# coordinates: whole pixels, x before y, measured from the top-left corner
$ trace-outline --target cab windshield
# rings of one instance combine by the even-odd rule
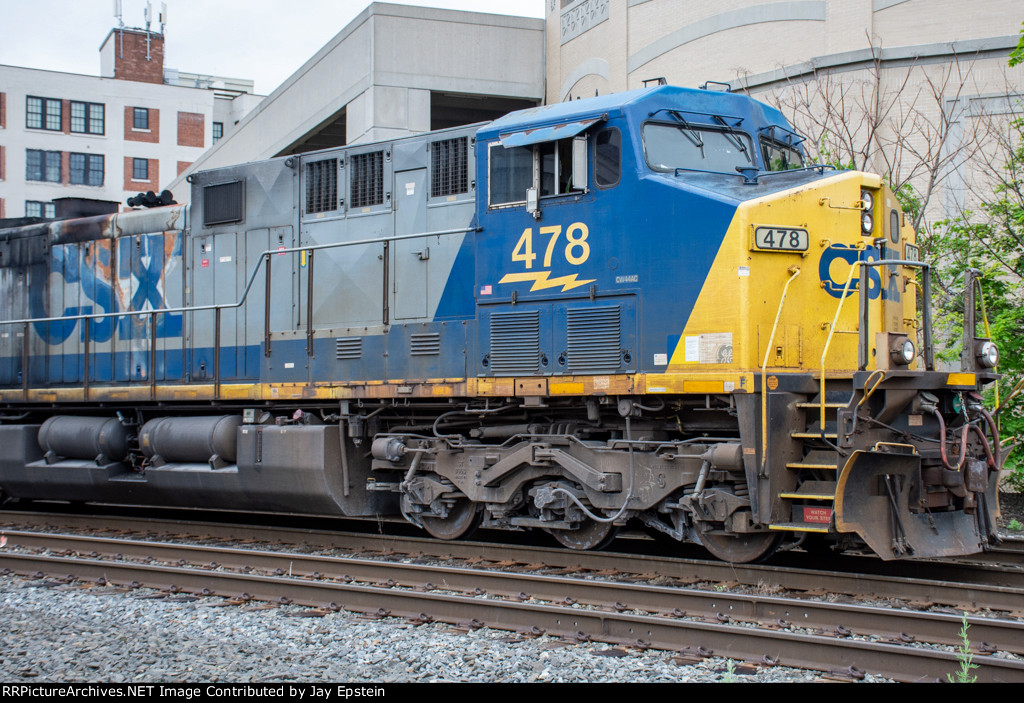
[[[802,155],[794,148],[773,140],[762,139],[761,142],[765,165],[768,171],[782,171],[802,168],[804,164]]]
[[[754,166],[752,143],[748,135],[742,132],[720,129],[705,129],[686,124],[647,123],[643,128],[644,147],[648,166],[657,171],[673,171],[678,168],[734,174],[737,168],[748,168]]]

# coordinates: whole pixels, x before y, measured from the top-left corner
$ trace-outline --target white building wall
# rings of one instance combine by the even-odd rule
[[[210,91],[0,65],[0,91],[5,92],[6,112],[5,127],[0,130],[0,144],[5,148],[4,180],[0,181],[0,197],[5,201],[5,214],[9,217],[23,216],[25,201],[48,201],[60,197],[80,197],[124,202],[126,198],[140,191],[157,190],[177,175],[178,162],[194,162],[212,142],[214,92]],[[26,100],[27,96],[104,104],[104,131],[103,135],[60,132],[27,128],[26,123]],[[26,151],[31,150],[102,155],[104,159],[104,178],[102,187],[26,180]],[[141,107],[159,111],[159,142],[126,141],[125,132],[132,129],[130,112],[126,119],[126,107]],[[178,112],[203,115],[203,146],[179,146],[178,141]],[[151,159],[159,163],[156,183],[126,183],[125,157]],[[62,110],[70,109],[64,102]]]
[[[943,130],[944,119],[954,118],[953,132],[976,133],[981,118],[1001,115],[985,108],[995,98],[1024,94],[1024,65],[1009,70],[1006,58],[1019,39],[1021,0],[975,0],[967,5],[957,0],[720,0],[698,3],[679,0],[554,0],[546,3],[547,103],[639,88],[645,79],[663,77],[671,84],[696,88],[709,80],[727,82],[761,100],[777,105],[800,91],[829,93],[836,109],[846,109],[848,118],[840,131],[865,132],[872,100],[888,106],[877,139],[888,144],[899,138],[908,146],[903,159],[889,164],[876,148],[864,167],[900,181],[907,177],[918,192],[931,194],[927,214],[933,219],[957,215],[964,202],[972,170],[999,168],[983,159],[951,160],[935,185],[913,168],[912,150],[923,153],[928,145],[918,142]],[[815,102],[817,114],[795,126],[809,134],[824,110],[820,94]],[[974,113],[952,105],[956,102],[973,105]]]
[[[431,91],[536,100],[543,98],[544,72],[544,23],[538,19],[377,3],[371,4],[239,123],[235,131],[197,161],[192,170],[208,169],[274,157],[345,110],[346,143],[355,144],[430,131]],[[183,177],[172,183],[172,188],[186,197]]]

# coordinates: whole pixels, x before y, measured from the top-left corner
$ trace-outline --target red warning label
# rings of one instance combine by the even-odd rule
[[[830,524],[833,511],[831,508],[806,506],[801,506],[803,514],[803,522],[811,523]]]

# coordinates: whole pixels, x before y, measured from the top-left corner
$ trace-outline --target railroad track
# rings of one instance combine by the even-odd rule
[[[871,557],[843,556],[813,559],[821,568],[809,569],[807,554],[781,555],[768,565],[735,565],[713,560],[608,551],[581,552],[555,548],[476,541],[443,541],[399,534],[385,534],[377,523],[354,523],[370,531],[330,530],[160,518],[19,511],[0,511],[0,528],[101,531],[130,536],[150,535],[160,539],[184,539],[301,546],[305,549],[325,549],[346,554],[373,553],[388,558],[415,557],[544,565],[554,569],[568,569],[634,577],[671,579],[678,585],[718,584],[727,583],[763,590],[774,589],[815,594],[828,593],[906,602],[918,607],[939,606],[971,610],[983,608],[1024,616],[1024,567],[991,561],[965,562],[930,561],[887,563]],[[621,539],[615,546],[630,544]]]
[[[8,543],[0,559],[0,567],[25,575],[71,577],[118,585],[155,587],[171,592],[221,596],[240,602],[259,600],[408,618],[413,621],[441,621],[472,627],[484,625],[519,631],[525,636],[541,632],[577,640],[587,639],[681,651],[692,657],[714,654],[758,662],[766,652],[780,665],[825,670],[865,671],[901,680],[931,680],[955,670],[960,616],[750,593],[723,592],[677,585],[655,586],[645,582],[624,582],[622,569],[592,569],[579,565],[559,567],[572,575],[543,573],[552,552],[581,561],[602,555],[521,548],[513,557],[506,545],[431,542],[412,538],[378,538],[388,546],[376,545],[395,559],[407,548],[405,561],[335,556],[118,538],[5,530]],[[1003,618],[969,617],[972,641],[986,643],[975,657],[981,680],[1024,681],[1024,639],[1020,622]],[[475,546],[476,565],[459,567],[409,562],[426,546],[461,549]],[[160,529],[184,527],[217,539],[251,540],[269,536],[270,528],[164,523]],[[329,536],[323,533],[278,530],[278,542],[298,537],[304,544]],[[135,519],[133,529],[156,530],[157,523]],[[72,515],[70,521],[89,520],[94,528],[100,518]],[[334,534],[334,546],[351,536]],[[53,523],[55,516],[34,516]],[[627,555],[606,555],[622,562]],[[365,547],[368,535],[358,535]],[[643,566],[657,565],[652,557]]]

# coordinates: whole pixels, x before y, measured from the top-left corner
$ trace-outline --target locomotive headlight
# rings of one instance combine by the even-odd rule
[[[862,209],[865,211],[870,213],[873,209],[873,197],[870,192],[866,190],[862,190],[860,195],[863,205]]]
[[[863,213],[861,219],[862,231],[866,234],[872,233],[873,229],[873,210],[874,200],[872,194],[867,190],[861,190],[860,194]]]
[[[905,336],[900,335],[892,338],[890,348],[890,357],[895,364],[902,366],[909,365],[914,359],[916,355],[915,343]]]
[[[977,346],[976,358],[981,366],[985,368],[994,368],[998,362],[998,350],[995,344],[990,341],[985,341]]]

